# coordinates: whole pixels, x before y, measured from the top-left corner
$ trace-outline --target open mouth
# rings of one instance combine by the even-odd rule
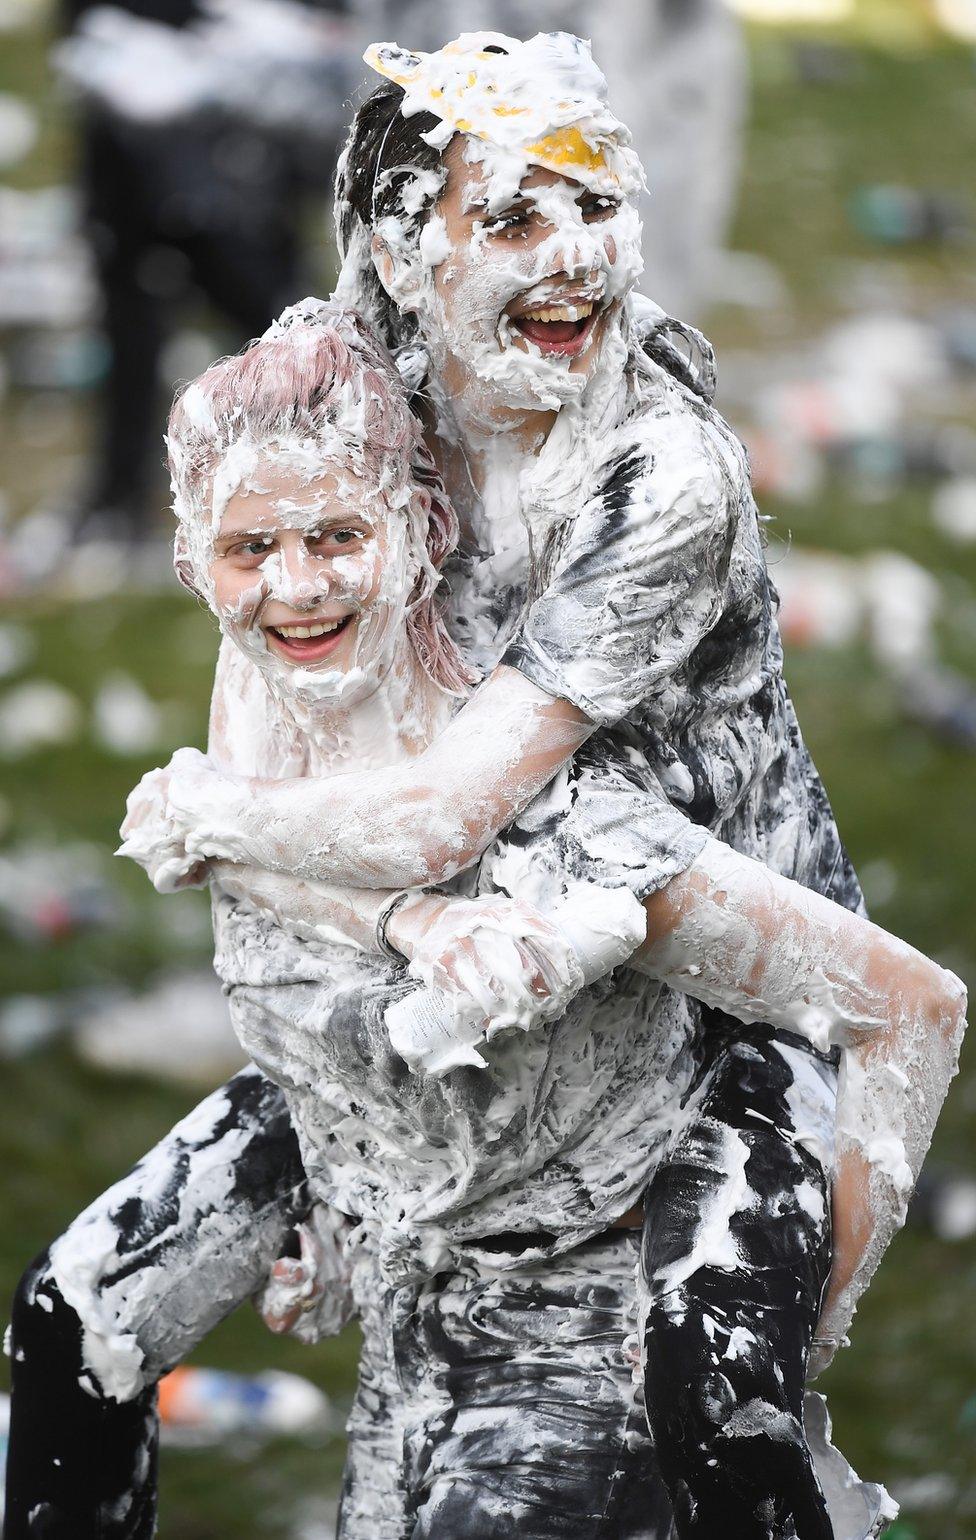
[[[592,331],[599,313],[598,307],[591,301],[580,301],[574,304],[549,305],[512,317],[513,324],[522,335],[532,342],[544,353],[574,356],[582,352]]]
[[[265,634],[274,650],[291,661],[306,664],[320,661],[336,650],[343,636],[349,629],[355,617],[351,613],[335,620],[265,628]]]

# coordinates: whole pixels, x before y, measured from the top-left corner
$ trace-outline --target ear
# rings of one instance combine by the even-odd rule
[[[396,252],[381,235],[374,232],[371,239],[371,256],[376,273],[385,292],[402,315],[416,312],[423,283],[423,272],[419,257]]]
[[[391,292],[395,282],[395,264],[393,256],[385,240],[378,234],[374,232],[371,241],[371,256],[374,268],[381,284],[387,294],[392,296]]]
[[[206,603],[206,596],[201,593],[196,581],[185,527],[180,523],[174,539],[173,560],[174,571],[180,584],[195,597]]]

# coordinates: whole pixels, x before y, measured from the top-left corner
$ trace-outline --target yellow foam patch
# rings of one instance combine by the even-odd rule
[[[553,132],[534,144],[526,146],[526,153],[529,157],[558,170],[569,167],[591,172],[608,169],[602,150],[595,150],[586,140],[577,126],[571,125]]]

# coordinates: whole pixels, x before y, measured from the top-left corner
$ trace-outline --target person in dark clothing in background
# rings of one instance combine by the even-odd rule
[[[56,54],[59,65],[83,96],[79,127],[79,168],[85,225],[94,257],[109,358],[98,414],[91,473],[75,516],[75,538],[137,544],[151,532],[160,422],[161,358],[182,311],[201,293],[228,327],[231,347],[261,333],[284,305],[306,291],[304,232],[311,204],[329,185],[335,158],[336,133],[348,91],[341,3],[308,4],[307,43],[301,63],[282,56],[281,32],[295,31],[294,7],[282,7],[282,28],[264,39],[256,33],[270,21],[268,6],[249,16],[247,6],[214,13],[194,0],[127,0],[109,10],[85,0],[68,0],[65,18],[68,37]],[[278,95],[270,116],[254,48],[265,53],[264,69],[277,68]],[[304,98],[315,96],[316,110],[303,112]],[[280,111],[287,94],[293,116]],[[294,90],[299,67],[304,89]]]

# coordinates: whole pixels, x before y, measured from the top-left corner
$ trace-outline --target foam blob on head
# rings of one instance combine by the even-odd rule
[[[391,43],[372,45],[364,57],[392,85],[375,91],[358,113],[337,178],[337,221],[344,258],[340,292],[370,309],[393,346],[425,353],[442,376],[451,360],[466,401],[481,388],[517,409],[554,409],[579,399],[621,328],[621,304],[641,271],[640,228],[634,198],[644,178],[628,132],[608,106],[606,84],[584,41],[565,33],[541,34],[525,42],[496,33],[465,34],[436,53],[416,53]],[[550,317],[544,312],[568,308],[577,313]],[[375,261],[383,294],[369,268]],[[410,363],[400,367],[413,384]]]
[[[428,142],[442,151],[456,132],[470,136],[492,168],[491,201],[499,206],[515,197],[527,163],[568,176],[597,194],[635,194],[643,183],[641,169],[628,132],[609,108],[606,79],[593,61],[588,43],[568,33],[539,34],[524,42],[495,32],[466,33],[434,53],[414,52],[391,43],[372,44],[363,57],[372,68],[404,89],[403,116],[426,111],[438,119],[439,127],[428,134]]]
[[[308,300],[287,310],[268,332],[240,355],[219,361],[180,392],[171,411],[167,438],[177,529],[174,558],[180,579],[206,600],[226,634],[255,661],[276,694],[308,706],[348,706],[374,692],[407,644],[437,684],[452,691],[468,679],[434,603],[440,564],[456,543],[457,524],[390,359],[359,316],[343,306]],[[276,631],[303,621],[343,625],[328,655],[309,663],[300,654],[318,651]]]

